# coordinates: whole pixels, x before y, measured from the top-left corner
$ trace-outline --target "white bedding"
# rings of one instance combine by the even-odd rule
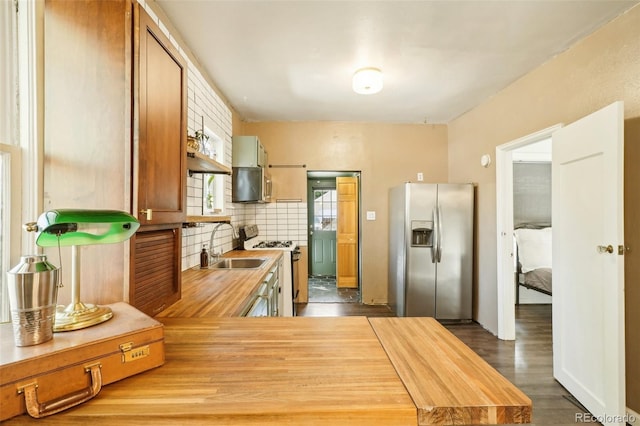
[[[552,264],[552,227],[538,229],[518,229],[514,231],[518,250],[518,256],[521,266],[521,272],[525,273],[542,268],[551,268]]]

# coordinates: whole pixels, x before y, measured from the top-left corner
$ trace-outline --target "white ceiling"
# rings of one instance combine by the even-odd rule
[[[476,106],[520,77],[564,50],[637,3],[639,1],[585,0],[405,1],[325,1],[302,0],[293,1],[203,0],[156,0],[216,85],[245,120],[252,121],[294,121],[317,120],[415,123],[447,123]],[[374,66],[384,71],[384,89],[373,95],[356,95],[351,88],[351,76],[357,68]]]

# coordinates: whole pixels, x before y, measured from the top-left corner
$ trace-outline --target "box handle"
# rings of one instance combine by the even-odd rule
[[[37,392],[37,383],[33,382],[17,388],[19,394],[24,393],[26,406],[28,414],[35,418],[45,417],[60,412],[89,400],[96,396],[100,391],[102,386],[101,365],[100,363],[84,366],[85,372],[90,373],[91,385],[77,392],[73,392],[58,398],[42,403],[38,403]]]

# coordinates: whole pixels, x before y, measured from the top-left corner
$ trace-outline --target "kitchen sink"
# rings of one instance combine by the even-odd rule
[[[258,269],[263,266],[267,259],[261,258],[225,258],[212,263],[209,267],[209,269]]]

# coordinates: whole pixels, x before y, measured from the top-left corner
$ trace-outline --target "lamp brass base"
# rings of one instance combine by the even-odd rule
[[[73,303],[67,306],[58,305],[57,307],[53,331],[57,332],[77,330],[99,324],[108,320],[114,315],[112,311],[109,307],[81,303]]]

